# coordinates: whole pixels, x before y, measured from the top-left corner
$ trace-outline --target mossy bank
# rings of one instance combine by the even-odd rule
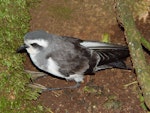
[[[24,72],[23,63],[24,59],[21,57],[22,55],[16,53],[16,50],[19,46],[22,43],[24,34],[29,31],[29,23],[30,19],[29,10],[30,3],[32,3],[36,1],[34,0],[0,0],[0,51],[0,100],[0,112],[3,113],[25,113],[27,112],[38,113],[43,111],[43,107],[39,105],[35,107],[31,105],[30,100],[35,99],[38,95],[37,93],[26,87],[25,86],[26,82],[27,84],[29,80],[29,75],[28,75]]]

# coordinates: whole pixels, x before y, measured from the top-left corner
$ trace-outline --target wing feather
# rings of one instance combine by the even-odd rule
[[[125,46],[114,44],[106,43],[102,42],[90,41],[82,41],[84,42],[79,43],[83,46],[90,49],[95,51],[100,57],[100,61],[99,61],[98,65],[102,65],[107,64],[112,62],[116,62],[117,61],[122,60],[127,57],[129,56],[129,51],[127,46]]]

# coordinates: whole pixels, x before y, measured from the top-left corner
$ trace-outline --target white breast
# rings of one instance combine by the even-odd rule
[[[51,58],[48,58],[47,68],[48,66],[47,70],[48,69],[47,71],[52,74],[59,77],[64,78],[66,77],[59,72],[59,68],[60,68],[54,60],[50,57]]]
[[[33,63],[37,66],[37,63],[36,54],[29,54],[31,59]]]

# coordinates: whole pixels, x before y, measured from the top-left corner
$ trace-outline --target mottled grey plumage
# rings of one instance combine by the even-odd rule
[[[114,67],[117,68],[127,69],[125,64],[123,61],[125,58],[129,56],[129,52],[127,47],[113,44],[99,42],[93,41],[84,41],[76,38],[64,36],[59,36],[51,34],[46,33],[45,31],[40,30],[27,33],[24,38],[24,42],[25,44],[23,49],[23,45],[20,49],[17,50],[20,51],[26,48],[26,49],[29,54],[31,59],[37,68],[54,75],[55,76],[59,77],[64,78],[67,80],[74,80],[78,83],[82,81],[85,74],[92,74],[99,70],[103,69],[112,68]]]

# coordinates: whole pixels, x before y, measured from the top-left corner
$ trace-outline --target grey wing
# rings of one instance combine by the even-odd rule
[[[50,52],[52,53],[48,56],[50,57],[57,62],[57,64],[60,68],[59,70],[63,75],[68,76],[72,74],[83,74],[89,67],[89,58],[91,57],[90,52],[89,50],[80,45],[81,40],[74,38],[64,37],[66,38],[61,39],[61,43],[59,43],[60,46],[57,46],[55,50],[56,51]],[[57,45],[58,45],[58,44],[54,44]]]
[[[62,36],[61,36],[62,40],[75,44],[79,45],[78,44],[82,42],[84,41],[82,40],[74,37]]]

